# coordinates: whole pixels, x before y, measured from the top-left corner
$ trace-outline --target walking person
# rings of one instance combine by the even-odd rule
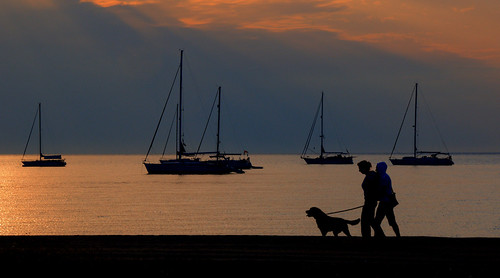
[[[379,197],[378,189],[379,187],[378,175],[373,171],[371,169],[372,166],[370,162],[363,160],[357,164],[359,169],[359,172],[365,175],[365,177],[361,185],[364,193],[364,205],[362,209],[361,216],[361,233],[363,238],[371,238],[371,228],[373,227],[375,234],[375,236],[379,236],[383,232],[381,228],[373,225],[374,223],[375,210],[377,206],[377,201]]]
[[[400,237],[400,233],[398,225],[396,221],[394,211],[394,207],[398,204],[394,202],[395,200],[394,192],[392,186],[392,182],[390,176],[386,172],[388,167],[385,162],[379,162],[376,166],[376,171],[379,177],[379,183],[381,191],[380,201],[377,208],[375,217],[374,222],[374,226],[380,226],[385,216],[387,217],[388,223],[392,228],[396,236],[396,237]],[[381,234],[380,236],[386,236]],[[394,199],[391,198],[394,197]]]

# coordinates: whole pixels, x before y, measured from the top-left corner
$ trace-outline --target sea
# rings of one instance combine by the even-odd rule
[[[314,219],[306,216],[306,210],[314,206],[328,213],[358,207],[364,203],[361,185],[364,176],[358,172],[357,161],[368,160],[374,165],[382,160],[386,162],[399,203],[395,210],[396,217],[402,236],[473,237],[500,237],[500,154],[458,154],[453,156],[455,166],[391,166],[386,154],[355,154],[355,165],[308,165],[297,155],[251,155],[252,164],[264,168],[247,170],[244,174],[212,175],[148,175],[143,164],[144,155],[65,155],[67,166],[62,168],[41,168],[21,167],[21,155],[0,155],[0,235],[232,235],[321,236]],[[351,220],[359,218],[362,210],[356,209],[331,215]],[[385,219],[382,226],[387,236],[395,235]],[[360,225],[350,226],[352,236],[360,236]]]

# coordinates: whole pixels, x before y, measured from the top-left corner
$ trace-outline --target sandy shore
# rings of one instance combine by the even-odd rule
[[[283,236],[0,236],[0,249],[1,271],[27,275],[47,274],[61,276],[88,275],[98,276],[111,275],[144,276],[179,277],[217,275],[212,277],[268,277],[273,276],[312,277],[321,273],[331,277],[358,277],[365,274],[374,277],[492,277],[500,265],[500,238],[451,238],[417,237],[389,238],[381,240],[364,240],[360,238],[351,238]]]

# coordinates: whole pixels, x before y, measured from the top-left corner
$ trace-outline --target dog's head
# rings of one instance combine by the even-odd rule
[[[307,217],[312,217],[317,218],[315,217],[321,216],[325,214],[322,210],[316,207],[312,207],[308,210],[306,210],[306,213]]]

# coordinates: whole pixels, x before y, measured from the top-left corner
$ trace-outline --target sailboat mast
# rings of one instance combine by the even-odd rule
[[[415,88],[415,100],[414,119],[414,157],[418,156],[417,155],[417,109],[418,91],[418,83],[416,83]]]
[[[179,144],[178,139],[179,137],[176,135],[179,134],[179,127],[178,129],[179,123],[179,119],[178,121],[179,115],[179,106],[177,103],[176,110],[176,127],[175,125],[176,131],[175,129],[176,133],[174,134],[176,134],[175,138],[176,144],[175,143],[176,149],[176,157],[178,157],[179,150],[178,149]]]
[[[40,161],[42,158],[42,136],[41,119],[41,103],[39,103],[38,111],[39,113],[39,145],[39,151]]]
[[[323,123],[323,106],[324,92],[322,92],[321,101],[321,114],[320,118],[321,122],[321,134],[320,136],[321,140],[321,144],[320,157],[323,157],[324,149],[323,143],[324,141]]]
[[[219,148],[220,144],[220,122],[221,98],[221,86],[219,86],[218,89],[218,114],[217,133],[217,137],[216,156],[216,160],[219,160],[220,152]]]
[[[178,116],[179,114],[178,125],[179,123],[178,130],[178,148],[177,152],[178,156],[178,159],[181,160],[182,156],[182,152],[183,148],[182,143],[183,145],[182,138],[182,109],[183,111],[182,104],[182,90],[183,70],[183,50],[181,50],[180,55],[180,65],[179,67],[180,71],[180,75],[179,96],[179,111]]]

